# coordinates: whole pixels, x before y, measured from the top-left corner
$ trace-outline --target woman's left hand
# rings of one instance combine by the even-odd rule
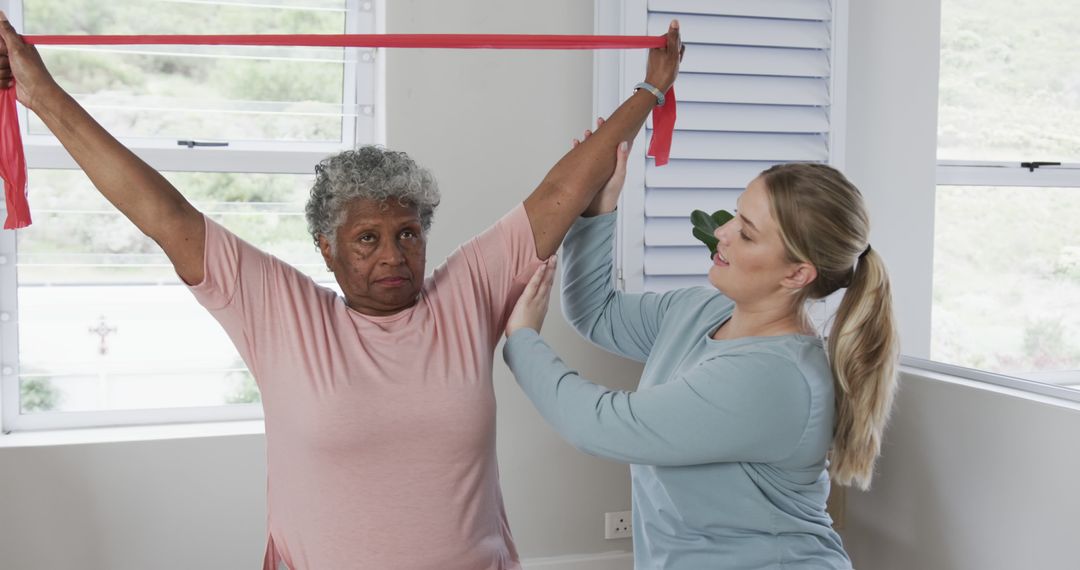
[[[506,337],[523,328],[530,328],[539,332],[548,310],[550,295],[556,267],[556,256],[553,255],[539,267],[531,278],[524,291],[519,298],[508,320],[505,330]]]
[[[40,55],[34,46],[26,43],[21,35],[12,27],[5,14],[0,10],[0,89],[7,89],[15,85],[17,100],[32,111],[39,112],[39,103],[46,98],[46,94],[56,94],[60,89],[45,66]]]
[[[626,177],[627,162],[631,146],[629,142],[624,141],[616,148],[616,159],[615,170],[601,191],[597,193],[592,202],[582,213],[582,217],[592,217],[614,211],[618,204],[619,199]],[[592,136],[592,131],[586,129],[583,140],[573,139],[571,148],[576,148],[580,143]],[[603,118],[597,118],[597,131],[605,122]]]

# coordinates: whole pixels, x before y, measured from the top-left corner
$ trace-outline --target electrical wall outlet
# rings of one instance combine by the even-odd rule
[[[611,512],[605,513],[605,539],[615,539],[632,538],[631,511],[621,511],[619,512]]]

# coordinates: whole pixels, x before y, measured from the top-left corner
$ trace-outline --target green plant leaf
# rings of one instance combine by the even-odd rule
[[[719,210],[710,215],[703,211],[699,210],[694,210],[691,214],[690,218],[693,226],[692,235],[703,243],[708,248],[710,259],[716,250],[718,242],[714,235],[715,230],[730,221],[734,216],[726,210]]]
[[[722,226],[735,217],[729,212],[725,210],[718,210],[712,214],[711,218],[715,221],[718,227]]]
[[[690,218],[693,226],[707,233],[715,230],[717,226],[715,219],[705,212],[700,210],[694,210],[691,214]]]

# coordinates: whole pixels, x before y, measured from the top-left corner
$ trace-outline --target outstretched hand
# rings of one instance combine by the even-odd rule
[[[628,156],[632,145],[624,140],[616,149],[616,164],[612,175],[605,184],[602,190],[596,194],[593,200],[582,214],[585,218],[615,211],[625,181]],[[592,135],[592,130],[586,130],[582,140],[573,139],[571,148],[575,148]],[[597,130],[605,123],[603,118],[597,118]]]
[[[663,47],[650,49],[647,62],[646,81],[664,93],[673,85],[678,74],[680,64],[686,47],[681,41],[678,21],[673,19],[666,34],[667,44]]]
[[[529,328],[539,332],[548,310],[551,290],[556,268],[556,256],[553,255],[539,267],[531,278],[524,291],[519,298],[508,320],[505,330],[507,338],[521,328]]]
[[[35,110],[35,104],[40,100],[45,89],[55,87],[56,83],[46,68],[36,48],[26,43],[11,25],[4,13],[0,10],[0,88],[7,89],[15,84],[17,100],[31,110]]]

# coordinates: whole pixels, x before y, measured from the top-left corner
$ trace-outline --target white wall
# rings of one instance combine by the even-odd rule
[[[157,441],[0,449],[0,568],[7,570],[139,570],[255,568],[261,560],[265,529],[264,438],[259,435]],[[526,197],[575,136],[590,125],[592,62],[590,53],[542,52],[400,50],[390,52],[387,82],[388,146],[406,151],[435,172],[445,196],[436,218],[428,254],[433,263]],[[495,370],[497,389],[500,470],[509,518],[523,558],[555,557],[534,568],[615,568],[625,563],[626,556],[577,556],[630,549],[630,540],[603,540],[603,512],[630,508],[628,468],[580,454],[557,438],[521,394],[497,352]],[[592,33],[592,3],[573,0],[537,2],[389,0],[388,33]],[[544,333],[563,356],[585,374],[618,387],[631,387],[641,368],[607,355],[577,339],[554,307]]]
[[[258,567],[265,541],[265,496],[264,441],[262,436],[232,436],[181,440],[0,449],[0,568],[7,570],[58,570],[78,568],[92,570],[180,569],[185,568],[234,569]]]
[[[1080,568],[1080,551],[1075,538],[1080,535],[1080,493],[1077,489],[1080,458],[1076,443],[1080,430],[1080,408],[1021,398],[927,374],[905,374],[872,489],[868,493],[848,492],[847,524],[843,534],[845,544],[857,568],[880,570],[999,570]]]
[[[871,217],[871,245],[887,260],[905,354],[928,358],[929,346],[935,174],[939,16],[940,0],[897,2],[889,0],[853,0],[849,2],[848,115],[846,174],[866,195]]]
[[[1080,568],[1075,538],[1080,534],[1080,496],[1076,485],[1080,456],[1075,443],[1080,432],[1080,412],[1074,407],[1031,400],[919,373],[904,375],[872,490],[867,493],[848,491],[846,527],[841,534],[857,568],[880,570],[998,570]],[[847,170],[851,178],[867,195],[874,226],[872,242],[889,263],[906,354],[923,356],[928,354],[933,227],[932,222],[936,139],[938,50],[940,1],[898,2],[890,0],[851,0],[848,111]]]

